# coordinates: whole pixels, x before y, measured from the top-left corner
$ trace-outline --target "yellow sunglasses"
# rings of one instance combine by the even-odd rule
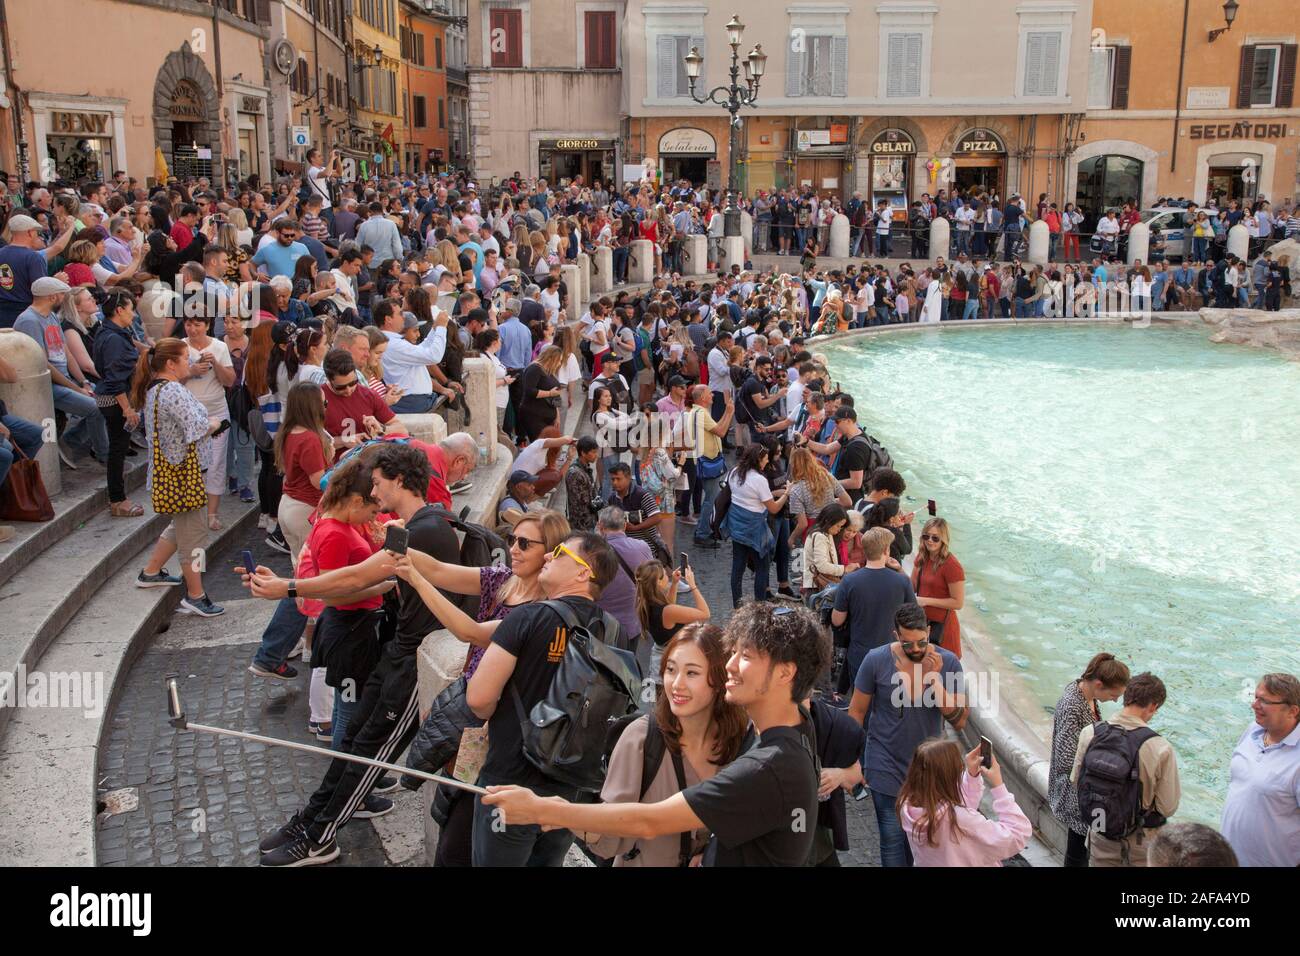
[[[582,558],[569,549],[563,544],[559,544],[551,554],[552,559],[557,558],[563,554],[568,556],[580,565],[593,573],[594,572],[590,565]]]

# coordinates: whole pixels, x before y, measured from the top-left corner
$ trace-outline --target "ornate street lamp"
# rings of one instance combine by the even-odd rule
[[[1239,4],[1236,0],[1227,0],[1223,5],[1223,10],[1226,26],[1210,31],[1208,37],[1208,42],[1214,42],[1221,34],[1230,30],[1233,23],[1237,15]]]
[[[694,46],[683,59],[691,98],[699,104],[712,103],[724,107],[730,115],[729,136],[729,156],[726,206],[724,210],[724,236],[741,236],[741,217],[735,194],[738,131],[740,127],[739,111],[743,106],[755,106],[760,79],[764,75],[767,56],[762,52],[761,44],[755,46],[743,60],[744,80],[740,80],[742,62],[739,51],[745,27],[736,14],[725,26],[731,51],[730,85],[717,87],[704,94],[696,95],[696,83],[702,73],[704,58]]]

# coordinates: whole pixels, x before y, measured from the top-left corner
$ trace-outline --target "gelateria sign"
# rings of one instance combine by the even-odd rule
[[[1247,120],[1234,123],[1224,123],[1194,124],[1190,125],[1188,135],[1190,139],[1222,140],[1233,139],[1264,139],[1285,138],[1287,131],[1287,123],[1254,123]]]
[[[716,153],[716,142],[713,136],[706,131],[694,128],[676,128],[663,133],[659,139],[658,150],[660,155],[690,155],[711,156]]]
[[[111,133],[111,116],[107,113],[51,111],[50,116],[50,132],[54,134],[69,134],[81,136],[105,136]]]

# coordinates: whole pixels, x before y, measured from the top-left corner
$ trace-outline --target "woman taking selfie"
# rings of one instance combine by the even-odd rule
[[[688,565],[684,571],[675,568],[670,575],[666,567],[658,561],[648,561],[636,569],[636,608],[642,631],[654,641],[650,652],[649,673],[658,684],[664,649],[685,624],[709,621],[710,611],[706,601],[696,584],[693,568]],[[695,603],[692,608],[676,604],[679,591],[679,583],[685,581]]]
[[[1079,807],[1077,789],[1070,779],[1081,730],[1103,719],[1098,704],[1117,700],[1125,690],[1130,678],[1129,668],[1110,653],[1099,653],[1090,660],[1081,676],[1067,684],[1055,707],[1049,775],[1048,802],[1054,815],[1068,830],[1064,867],[1087,867],[1089,862],[1087,838],[1091,822],[1083,819]]]
[[[841,564],[838,554],[837,539],[848,525],[848,514],[840,504],[833,502],[821,510],[814,527],[807,539],[804,554],[803,596],[809,605],[813,606],[815,597],[837,586],[847,574],[858,569],[856,564]]]
[[[930,738],[917,747],[897,801],[898,814],[907,838],[910,859],[916,867],[995,867],[1027,847],[1033,827],[1003,782],[1000,765],[990,751],[990,766],[982,767],[980,746],[963,756],[957,742]],[[981,815],[979,807],[984,788],[981,778],[988,784],[997,821]]]
[[[686,625],[663,649],[661,670],[654,674],[663,686],[653,713],[629,722],[613,749],[600,799],[605,803],[628,802],[657,803],[711,777],[738,757],[749,721],[743,709],[725,701],[726,665],[730,653],[719,627],[704,622]],[[697,865],[709,834],[699,831],[687,834],[671,834],[648,840],[602,836],[588,833],[576,834],[596,856],[614,860],[614,867],[675,867]],[[648,744],[663,756],[652,779],[642,779]]]
[[[949,549],[949,527],[945,519],[936,517],[926,521],[921,536],[921,545],[916,557],[912,577],[913,589],[919,605],[925,609],[930,627],[930,644],[940,646],[961,658],[960,627],[957,613],[964,605],[964,568]]]
[[[723,521],[732,539],[731,593],[734,607],[739,607],[742,584],[746,568],[752,567],[754,571],[754,596],[756,601],[768,600],[767,587],[772,556],[775,550],[775,540],[769,527],[768,514],[778,514],[786,503],[788,489],[783,490],[779,496],[774,496],[769,482],[764,474],[769,462],[769,451],[761,444],[751,444],[744,449],[737,465],[729,474],[728,481],[731,492],[731,504]]]

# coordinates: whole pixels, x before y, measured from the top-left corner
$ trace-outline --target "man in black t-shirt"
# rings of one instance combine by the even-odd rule
[[[416,685],[416,653],[425,636],[443,626],[411,585],[402,580],[398,585],[398,611],[395,637],[382,647],[379,660],[364,685],[340,747],[342,751],[387,762],[395,762],[413,738],[418,725],[418,703]],[[330,862],[339,856],[336,831],[354,815],[377,816],[392,809],[391,801],[383,801],[386,807],[367,809],[366,801],[382,771],[376,767],[335,759],[305,808],[260,843],[262,867],[298,867]],[[459,562],[459,542],[442,511],[425,503],[432,469],[425,454],[409,445],[393,443],[376,446],[355,463],[357,468],[371,468],[372,494],[382,509],[394,512],[405,522],[409,547],[445,562]],[[341,597],[349,590],[330,590],[329,574],[311,580],[318,589],[308,596]],[[385,568],[361,594],[381,593],[390,589]],[[331,483],[351,468],[346,464],[335,471]],[[382,556],[376,555],[367,565],[381,566]],[[296,590],[296,582],[290,582],[290,597]],[[361,597],[348,594],[353,602]]]
[[[855,505],[865,495],[868,476],[866,472],[870,456],[870,447],[857,424],[857,415],[853,407],[841,406],[834,414],[839,451],[834,461],[833,474],[847,492]]]
[[[545,777],[525,756],[518,704],[526,715],[545,696],[564,656],[567,637],[562,617],[540,601],[514,609],[494,631],[490,644],[467,686],[466,701],[476,715],[488,721],[488,751],[477,782],[481,787],[510,782],[522,784],[541,794],[574,800],[578,790]],[[594,602],[618,571],[618,558],[608,543],[594,531],[571,534],[548,559],[539,576],[540,588],[549,600],[561,600],[571,608],[580,622],[589,625],[603,614]],[[564,829],[544,832],[540,827],[503,816],[476,796],[472,841],[474,866],[560,866],[574,836]]]
[[[769,393],[773,375],[773,363],[771,357],[763,355],[755,359],[752,373],[743,383],[738,393],[737,406],[743,410],[742,418],[750,431],[750,442],[758,441],[761,429],[776,422],[775,406],[788,390],[786,386]]]
[[[502,809],[505,821],[566,828],[573,832],[649,839],[704,828],[713,834],[702,862],[711,866],[805,866],[811,861],[818,810],[819,769],[815,730],[800,705],[830,661],[830,641],[812,614],[806,608],[755,601],[733,614],[726,631],[734,649],[727,666],[726,701],[745,707],[758,733],[757,743],[711,778],[660,802],[583,805],[545,799],[520,786],[492,786],[482,803]]]

